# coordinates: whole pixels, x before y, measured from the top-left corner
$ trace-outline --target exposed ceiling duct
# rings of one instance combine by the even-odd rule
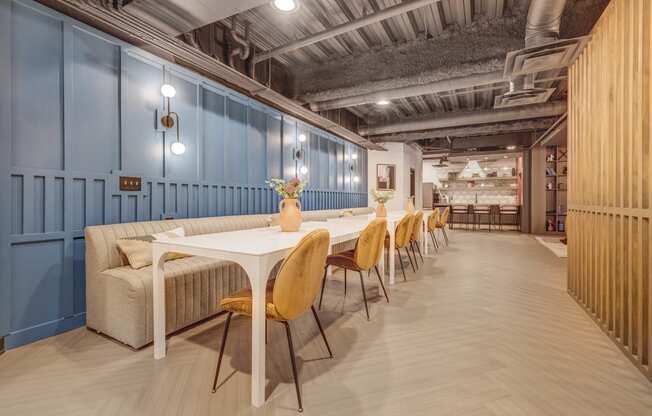
[[[550,117],[560,115],[566,112],[566,101],[557,101],[543,104],[505,109],[452,113],[443,114],[435,118],[431,116],[424,119],[401,121],[395,123],[364,128],[360,129],[359,133],[364,136],[370,136],[403,132],[437,129],[495,123]]]
[[[358,29],[417,9],[442,0],[411,0],[384,9],[380,11],[366,16],[331,28],[304,38],[259,54],[255,58],[256,63],[320,42]]]
[[[566,5],[566,0],[531,0],[526,26],[525,43],[526,48],[543,45],[558,40],[559,36],[562,16]]]

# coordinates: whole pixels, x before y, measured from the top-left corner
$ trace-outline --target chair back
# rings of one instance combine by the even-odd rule
[[[445,227],[446,226],[448,222],[448,218],[450,213],[450,207],[446,207],[440,217],[440,221],[439,224],[443,227]]]
[[[358,238],[355,249],[354,259],[359,268],[367,271],[377,264],[381,257],[383,252],[383,246],[387,228],[387,220],[384,218],[377,218],[367,225]]]
[[[397,226],[395,232],[395,244],[396,248],[402,248],[406,246],[410,240],[413,225],[415,217],[415,215],[410,214],[406,214],[401,220]]]
[[[433,232],[436,228],[436,227],[440,220],[440,212],[438,208],[436,208],[433,212],[429,217],[427,222],[427,226],[428,232]]]
[[[273,290],[273,302],[279,315],[288,320],[294,319],[301,315],[314,303],[320,287],[322,275],[326,264],[326,259],[330,242],[330,236],[327,230],[318,229],[305,236],[288,255],[281,265],[276,278]]]
[[[421,236],[423,224],[423,218],[424,214],[421,210],[414,214],[414,218],[412,226],[411,239],[413,241],[419,241],[419,240]]]

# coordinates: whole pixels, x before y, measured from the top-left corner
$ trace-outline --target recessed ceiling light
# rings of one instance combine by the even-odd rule
[[[377,105],[381,106],[385,106],[390,104],[390,101],[386,100],[381,100],[377,102]]]
[[[510,145],[505,148],[508,150],[515,150],[516,148],[516,146],[514,145]]]
[[[296,0],[273,0],[272,5],[278,10],[284,12],[291,12],[296,10],[298,6]]]

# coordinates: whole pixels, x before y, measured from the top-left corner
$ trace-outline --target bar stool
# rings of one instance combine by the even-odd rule
[[[298,318],[310,308],[331,358],[333,354],[313,304],[319,289],[319,280],[325,265],[330,241],[330,237],[328,231],[322,229],[313,231],[304,237],[283,261],[277,274],[276,279],[268,282],[265,305],[266,319],[279,322],[285,326],[289,349],[298,403],[299,413],[303,411],[302,402],[297,371],[295,354],[289,322]],[[228,313],[222,339],[212,392],[215,392],[231,319],[234,313],[242,314],[248,317],[252,317],[252,294],[251,289],[245,289],[223,299],[220,304]]]
[[[477,224],[478,230],[481,230],[482,223],[482,216],[485,216],[487,219],[487,223],[489,231],[491,231],[492,220],[491,215],[491,207],[487,205],[476,205],[473,210],[474,216],[474,230]]]
[[[514,225],[520,230],[520,206],[508,205],[501,205],[499,209],[499,229],[503,231],[504,217],[514,217]]]
[[[462,221],[459,221],[461,217],[464,221],[466,229],[468,229],[469,221],[469,205],[453,205],[451,212],[452,216],[451,229],[453,224],[462,224]]]

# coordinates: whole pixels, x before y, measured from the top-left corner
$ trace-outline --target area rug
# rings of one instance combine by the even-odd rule
[[[553,252],[557,257],[562,258],[568,258],[567,251],[567,246],[560,241],[560,237],[546,237],[536,236],[536,240]]]

